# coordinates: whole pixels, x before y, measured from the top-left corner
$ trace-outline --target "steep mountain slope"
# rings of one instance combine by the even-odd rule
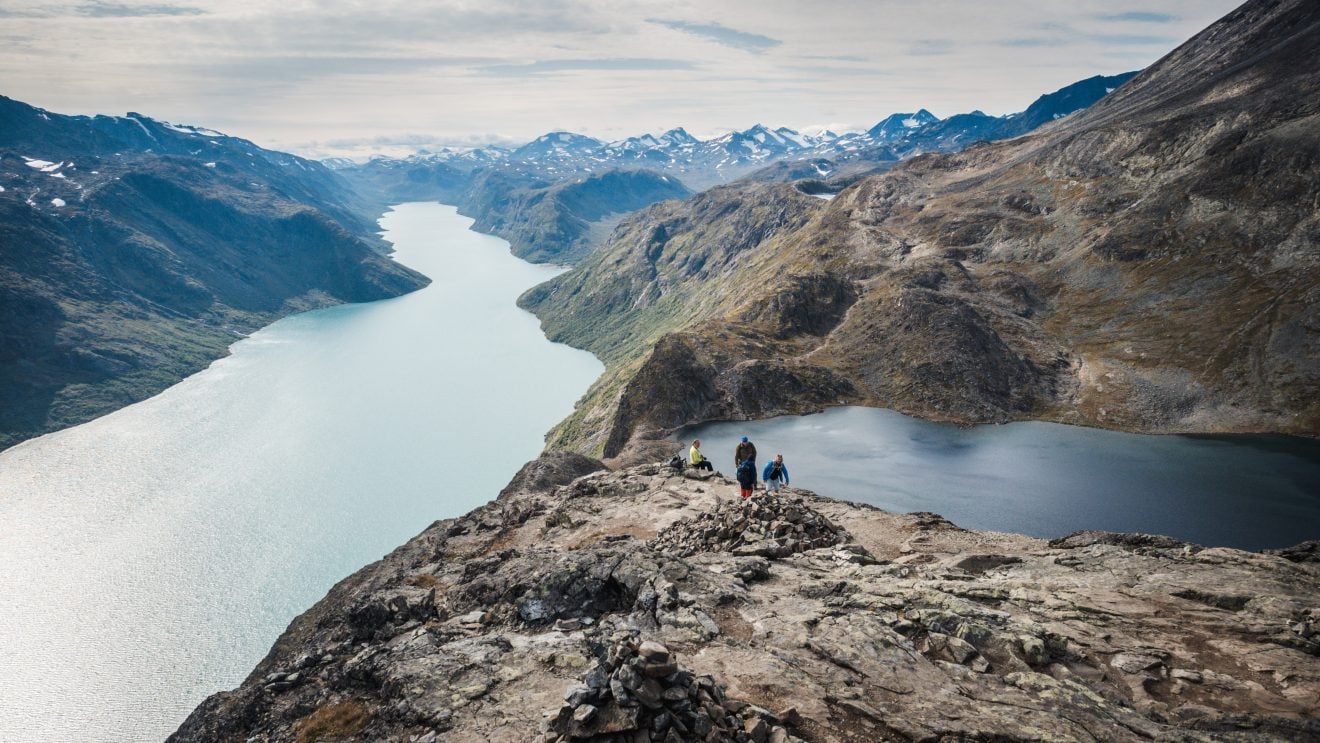
[[[1044,125],[1066,117],[1091,106],[1117,89],[1138,73],[1130,72],[1114,76],[1096,76],[1078,82],[1039,98],[1022,113],[1006,118],[991,139],[1004,139],[1024,135]]]
[[[843,402],[885,406],[938,419],[984,421],[1036,418],[1145,431],[1320,431],[1320,106],[1320,6],[1300,0],[1253,0],[1209,28],[1090,109],[1021,139],[909,160],[885,174],[866,178],[826,203],[791,190],[712,191],[700,217],[687,205],[653,208],[624,223],[614,241],[590,261],[524,297],[554,338],[606,351],[611,371],[552,443],[611,456],[645,456],[648,442],[687,422],[815,409]],[[757,223],[742,242],[697,239],[720,223]]]
[[[230,342],[288,312],[345,301],[364,301],[398,295],[426,284],[425,278],[394,263],[361,236],[371,227],[354,192],[323,166],[204,130],[168,125],[142,117],[68,117],[0,98],[0,364],[0,447],[85,420],[152,395],[224,354]]]
[[[644,170],[611,170],[551,183],[535,182],[525,185],[507,177],[507,173],[495,169],[478,176],[461,199],[463,213],[475,218],[475,229],[499,235],[509,241],[514,254],[534,262],[577,262],[591,249],[593,236],[611,228],[617,217],[660,201],[685,197],[691,192],[675,178]]]

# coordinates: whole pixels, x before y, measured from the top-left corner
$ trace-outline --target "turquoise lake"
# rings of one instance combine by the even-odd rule
[[[523,463],[540,453],[544,432],[565,416],[603,368],[591,354],[546,341],[535,318],[514,306],[517,295],[560,271],[515,259],[503,240],[468,230],[472,221],[439,204],[406,204],[389,211],[380,222],[400,261],[434,279],[430,287],[392,300],[331,308],[286,318],[232,346],[232,355],[153,398],[86,424],[24,443],[0,455],[0,741],[162,741],[205,696],[240,683],[290,621],[347,574],[387,553],[437,519],[459,515],[495,496]]]

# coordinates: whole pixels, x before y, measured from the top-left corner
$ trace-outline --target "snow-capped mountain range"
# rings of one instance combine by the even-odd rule
[[[391,160],[414,165],[434,163],[461,170],[496,164],[548,178],[620,167],[643,167],[677,174],[695,187],[736,178],[760,167],[784,160],[821,159],[839,163],[857,159],[894,160],[925,152],[957,150],[979,140],[991,140],[1020,135],[1089,106],[1136,73],[1127,73],[1109,77],[1095,76],[1041,97],[1023,112],[995,117],[976,111],[940,118],[925,109],[890,114],[865,132],[805,134],[786,127],[772,129],[761,124],[703,141],[679,127],[658,135],[646,134],[611,142],[568,131],[553,131],[517,148],[488,147],[466,150],[448,149],[432,152],[424,151],[403,159],[375,158],[376,166],[387,166]],[[354,167],[347,161],[325,161],[333,168]]]

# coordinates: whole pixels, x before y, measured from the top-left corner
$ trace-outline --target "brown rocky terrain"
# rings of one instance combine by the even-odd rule
[[[749,183],[717,188],[681,203],[660,204],[623,222],[609,243],[574,270],[523,297],[553,338],[591,349],[610,367],[573,417],[553,433],[552,444],[625,462],[657,458],[651,442],[688,423],[811,411],[839,403],[889,407],[925,417],[966,423],[1036,419],[1148,432],[1320,432],[1320,5],[1304,0],[1251,0],[1088,109],[1019,139],[971,147],[957,154],[920,156],[850,185],[829,201],[812,198],[790,184]]]
[[[723,475],[699,476],[649,464],[612,472],[577,454],[557,453],[528,464],[497,499],[461,518],[439,521],[389,556],[346,579],[295,622],[239,689],[212,696],[191,715],[171,741],[510,741],[543,740],[678,741],[1295,741],[1320,739],[1320,570],[1313,544],[1273,555],[1207,548],[1154,536],[1083,532],[1052,541],[964,530],[932,513],[893,514],[792,489],[743,502]]]

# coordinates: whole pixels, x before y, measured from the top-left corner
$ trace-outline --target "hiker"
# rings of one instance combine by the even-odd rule
[[[689,463],[693,468],[701,470],[713,471],[713,464],[700,452],[700,440],[696,438],[693,442],[689,452]]]
[[[753,464],[753,469],[755,468],[756,450],[755,446],[751,443],[747,437],[742,437],[740,442],[735,449],[735,470],[745,460],[750,460]]]
[[[789,484],[789,472],[784,464],[782,454],[777,454],[774,460],[766,464],[762,479],[766,482],[766,491],[772,493]]]
[[[754,461],[750,459],[744,459],[739,465],[736,471],[736,477],[740,486],[740,495],[745,500],[750,498],[753,494],[756,481],[756,471]]]

